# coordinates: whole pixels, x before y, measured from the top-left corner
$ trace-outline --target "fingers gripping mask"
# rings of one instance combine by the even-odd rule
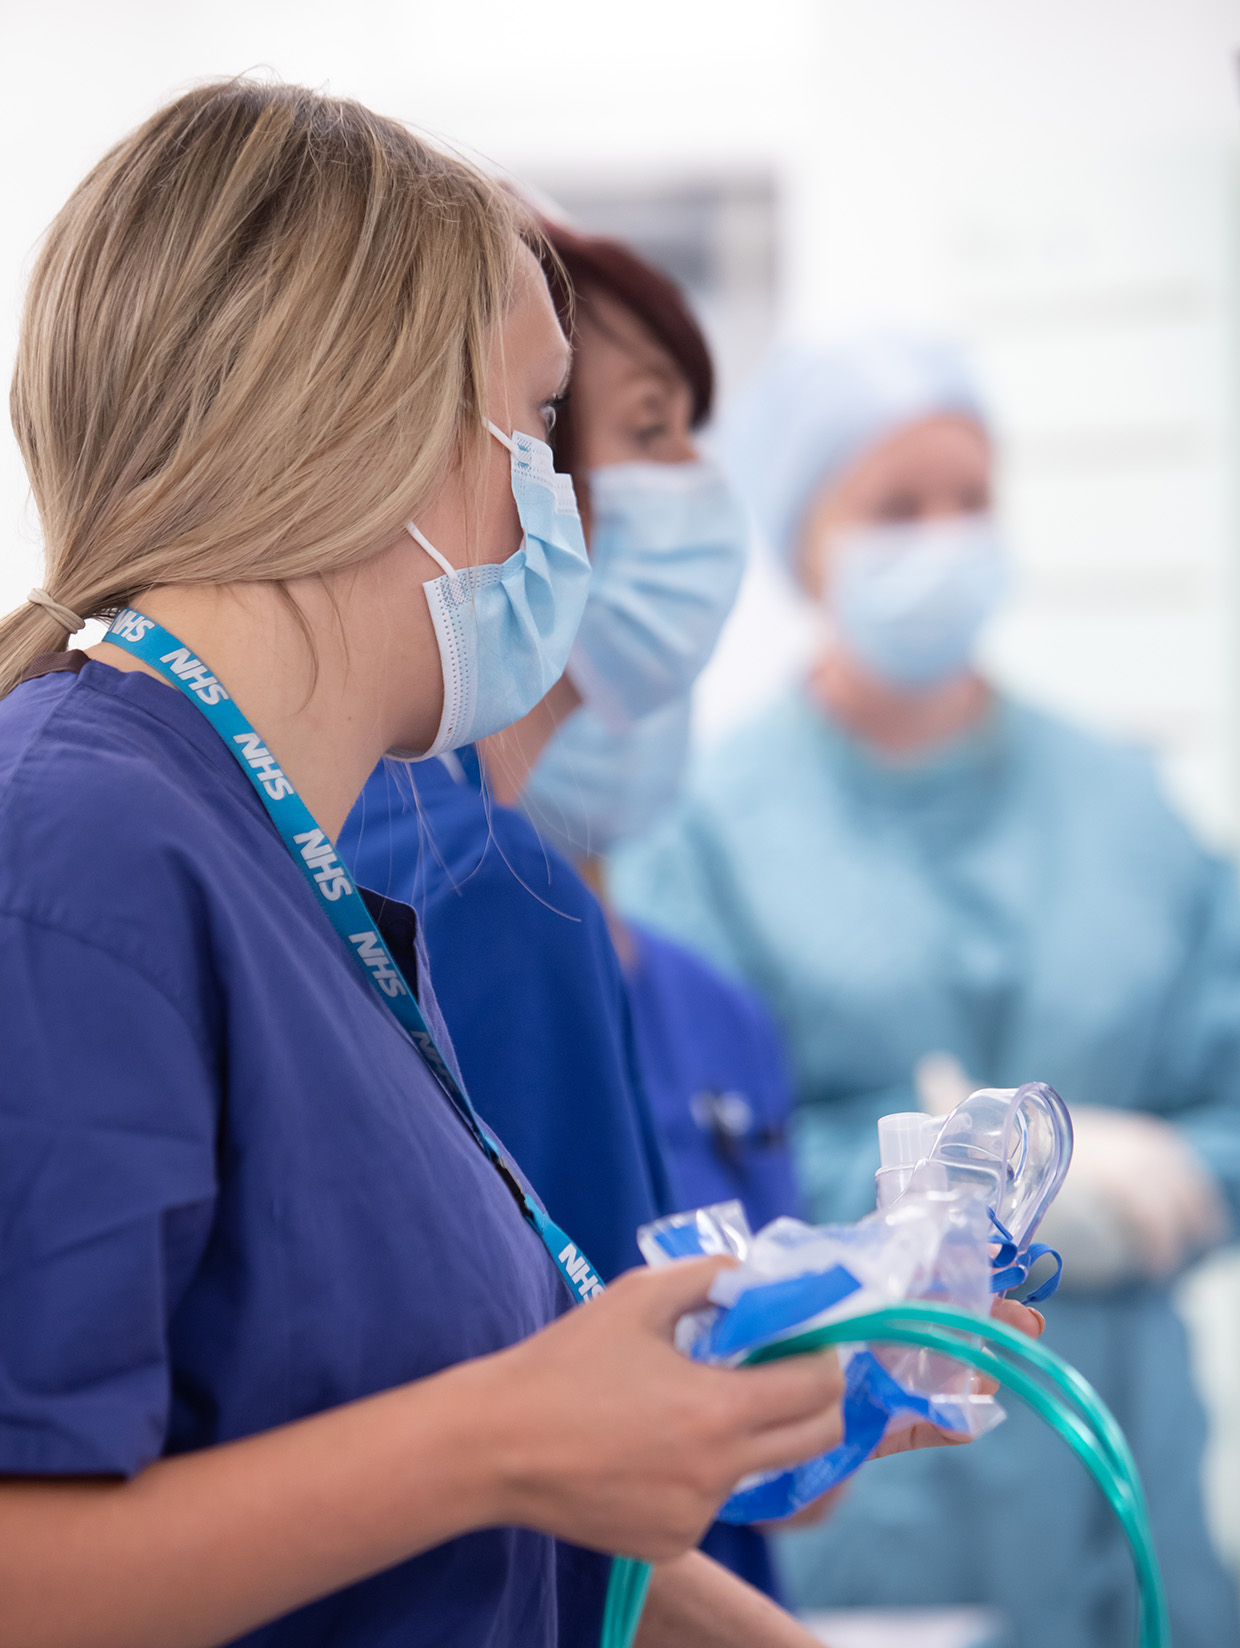
[[[736,596],[744,567],[747,531],[743,512],[714,463],[700,461],[672,464],[641,462],[603,466],[590,471],[592,585],[568,672],[587,705],[617,733],[688,691],[710,656]]]
[[[395,751],[407,759],[424,759],[481,739],[514,723],[530,711],[563,674],[586,601],[590,567],[570,477],[555,472],[550,448],[538,439],[515,431],[510,439],[491,422],[488,430],[511,452],[511,483],[523,533],[522,546],[503,563],[453,568],[410,521],[405,528],[445,572],[423,585],[440,653],[444,692],[441,722],[431,747],[417,756]]]

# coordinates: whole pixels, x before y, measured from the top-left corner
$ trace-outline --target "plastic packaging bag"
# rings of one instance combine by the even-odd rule
[[[790,1218],[777,1219],[753,1235],[738,1201],[667,1217],[641,1229],[638,1242],[648,1263],[659,1266],[687,1256],[724,1253],[739,1262],[714,1278],[710,1307],[680,1319],[676,1346],[695,1360],[736,1366],[757,1348],[814,1327],[904,1300],[928,1300],[987,1315],[993,1293],[1023,1280],[1040,1250],[1029,1241],[1066,1173],[1071,1151],[1071,1123],[1059,1096],[1040,1083],[1013,1090],[981,1090],[940,1121],[921,1117],[883,1118],[878,1211],[852,1225],[814,1227]],[[843,1440],[827,1454],[787,1471],[754,1476],[740,1483],[719,1514],[723,1521],[744,1523],[788,1517],[846,1478],[871,1454],[884,1435],[923,1420],[972,1438],[1000,1422],[1003,1410],[972,1370],[946,1356],[911,1346],[840,1346],[846,1384]]]

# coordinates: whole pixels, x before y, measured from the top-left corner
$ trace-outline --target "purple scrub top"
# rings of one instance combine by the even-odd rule
[[[569,1305],[553,1263],[391,1015],[356,972],[235,761],[188,699],[149,677],[68,655],[0,701],[0,1473],[131,1476],[155,1459],[248,1436],[516,1343]],[[597,1641],[609,1560],[521,1529],[490,1529],[462,1537],[257,1630],[243,1641],[269,1648],[372,1648],[509,1643],[579,1648]],[[434,998],[413,910],[372,894],[367,900],[448,1058],[455,1059]]]

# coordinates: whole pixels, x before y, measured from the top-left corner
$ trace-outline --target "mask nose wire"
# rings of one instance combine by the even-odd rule
[[[405,523],[405,529],[414,540],[426,551],[445,573],[452,574],[456,570],[448,561],[445,556],[432,545],[411,520]],[[492,422],[488,420],[487,426],[490,433],[511,453],[516,453],[514,441]]]

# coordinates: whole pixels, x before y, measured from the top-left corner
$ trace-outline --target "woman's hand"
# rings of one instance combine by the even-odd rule
[[[533,1527],[589,1546],[662,1561],[694,1546],[737,1481],[751,1472],[785,1468],[827,1451],[841,1440],[843,1381],[834,1352],[791,1358],[753,1368],[723,1369],[694,1364],[673,1348],[673,1331],[679,1316],[705,1305],[711,1280],[729,1260],[713,1258],[627,1273],[600,1296],[521,1344],[455,1371],[452,1377],[474,1381],[493,1475],[493,1520]],[[967,1440],[922,1422],[883,1440],[877,1456]],[[1037,1311],[1002,1299],[992,1311],[996,1318],[1037,1338],[1045,1324]]]
[[[956,1446],[969,1442],[972,1438],[923,1422],[919,1422],[899,1432],[885,1436],[872,1457],[878,1458],[929,1447]],[[793,1515],[778,1522],[761,1524],[762,1532],[774,1532],[815,1526],[833,1515],[838,1503],[848,1490],[849,1482],[845,1481],[835,1486]],[[1000,1298],[993,1303],[991,1316],[1036,1340],[1044,1331],[1045,1321],[1040,1312],[1014,1301]],[[992,1392],[998,1388],[993,1381],[982,1379],[981,1389]]]
[[[674,1556],[694,1545],[737,1479],[752,1470],[780,1467],[825,1450],[839,1440],[841,1379],[832,1355],[737,1372],[700,1367],[672,1348],[673,1323],[686,1311],[702,1305],[720,1259],[626,1275],[610,1291],[518,1345],[337,1409],[238,1441],[159,1461],[128,1482],[0,1482],[0,1641],[4,1648],[129,1648],[140,1641],[168,1648],[212,1648],[300,1605],[473,1529],[518,1523],[602,1548],[656,1558]]]
[[[879,1458],[930,1447],[964,1445],[973,1439],[960,1433],[941,1429],[925,1421],[921,1421],[903,1430],[885,1436],[872,1457]],[[1045,1320],[1040,1312],[1013,1300],[998,1297],[992,1306],[991,1317],[1035,1339],[1040,1337],[1045,1327]],[[993,1380],[981,1379],[980,1389],[993,1394],[999,1387]]]
[[[782,1468],[828,1450],[840,1440],[842,1379],[831,1352],[733,1371],[694,1365],[672,1347],[678,1316],[704,1304],[709,1283],[724,1260],[710,1259],[629,1274],[598,1298],[516,1346],[416,1382],[246,1439],[158,1461],[129,1482],[0,1481],[0,1584],[3,1648],[129,1648],[138,1641],[173,1648],[213,1648],[276,1616],[470,1530],[507,1523],[530,1526],[589,1545],[660,1560],[690,1549],[736,1482],[751,1471]],[[1005,1303],[995,1314],[1032,1332],[1037,1314]],[[913,1432],[897,1440],[902,1447],[946,1440]]]
[[[737,1481],[751,1472],[788,1467],[832,1448],[841,1438],[842,1379],[835,1353],[795,1358],[754,1368],[724,1369],[693,1364],[672,1346],[677,1318],[706,1304],[710,1282],[726,1259],[684,1261],[658,1271],[630,1271],[600,1296],[510,1350],[462,1367],[452,1376],[475,1383],[476,1404],[495,1478],[494,1521],[534,1527],[581,1544],[654,1560],[668,1559],[694,1546]]]

